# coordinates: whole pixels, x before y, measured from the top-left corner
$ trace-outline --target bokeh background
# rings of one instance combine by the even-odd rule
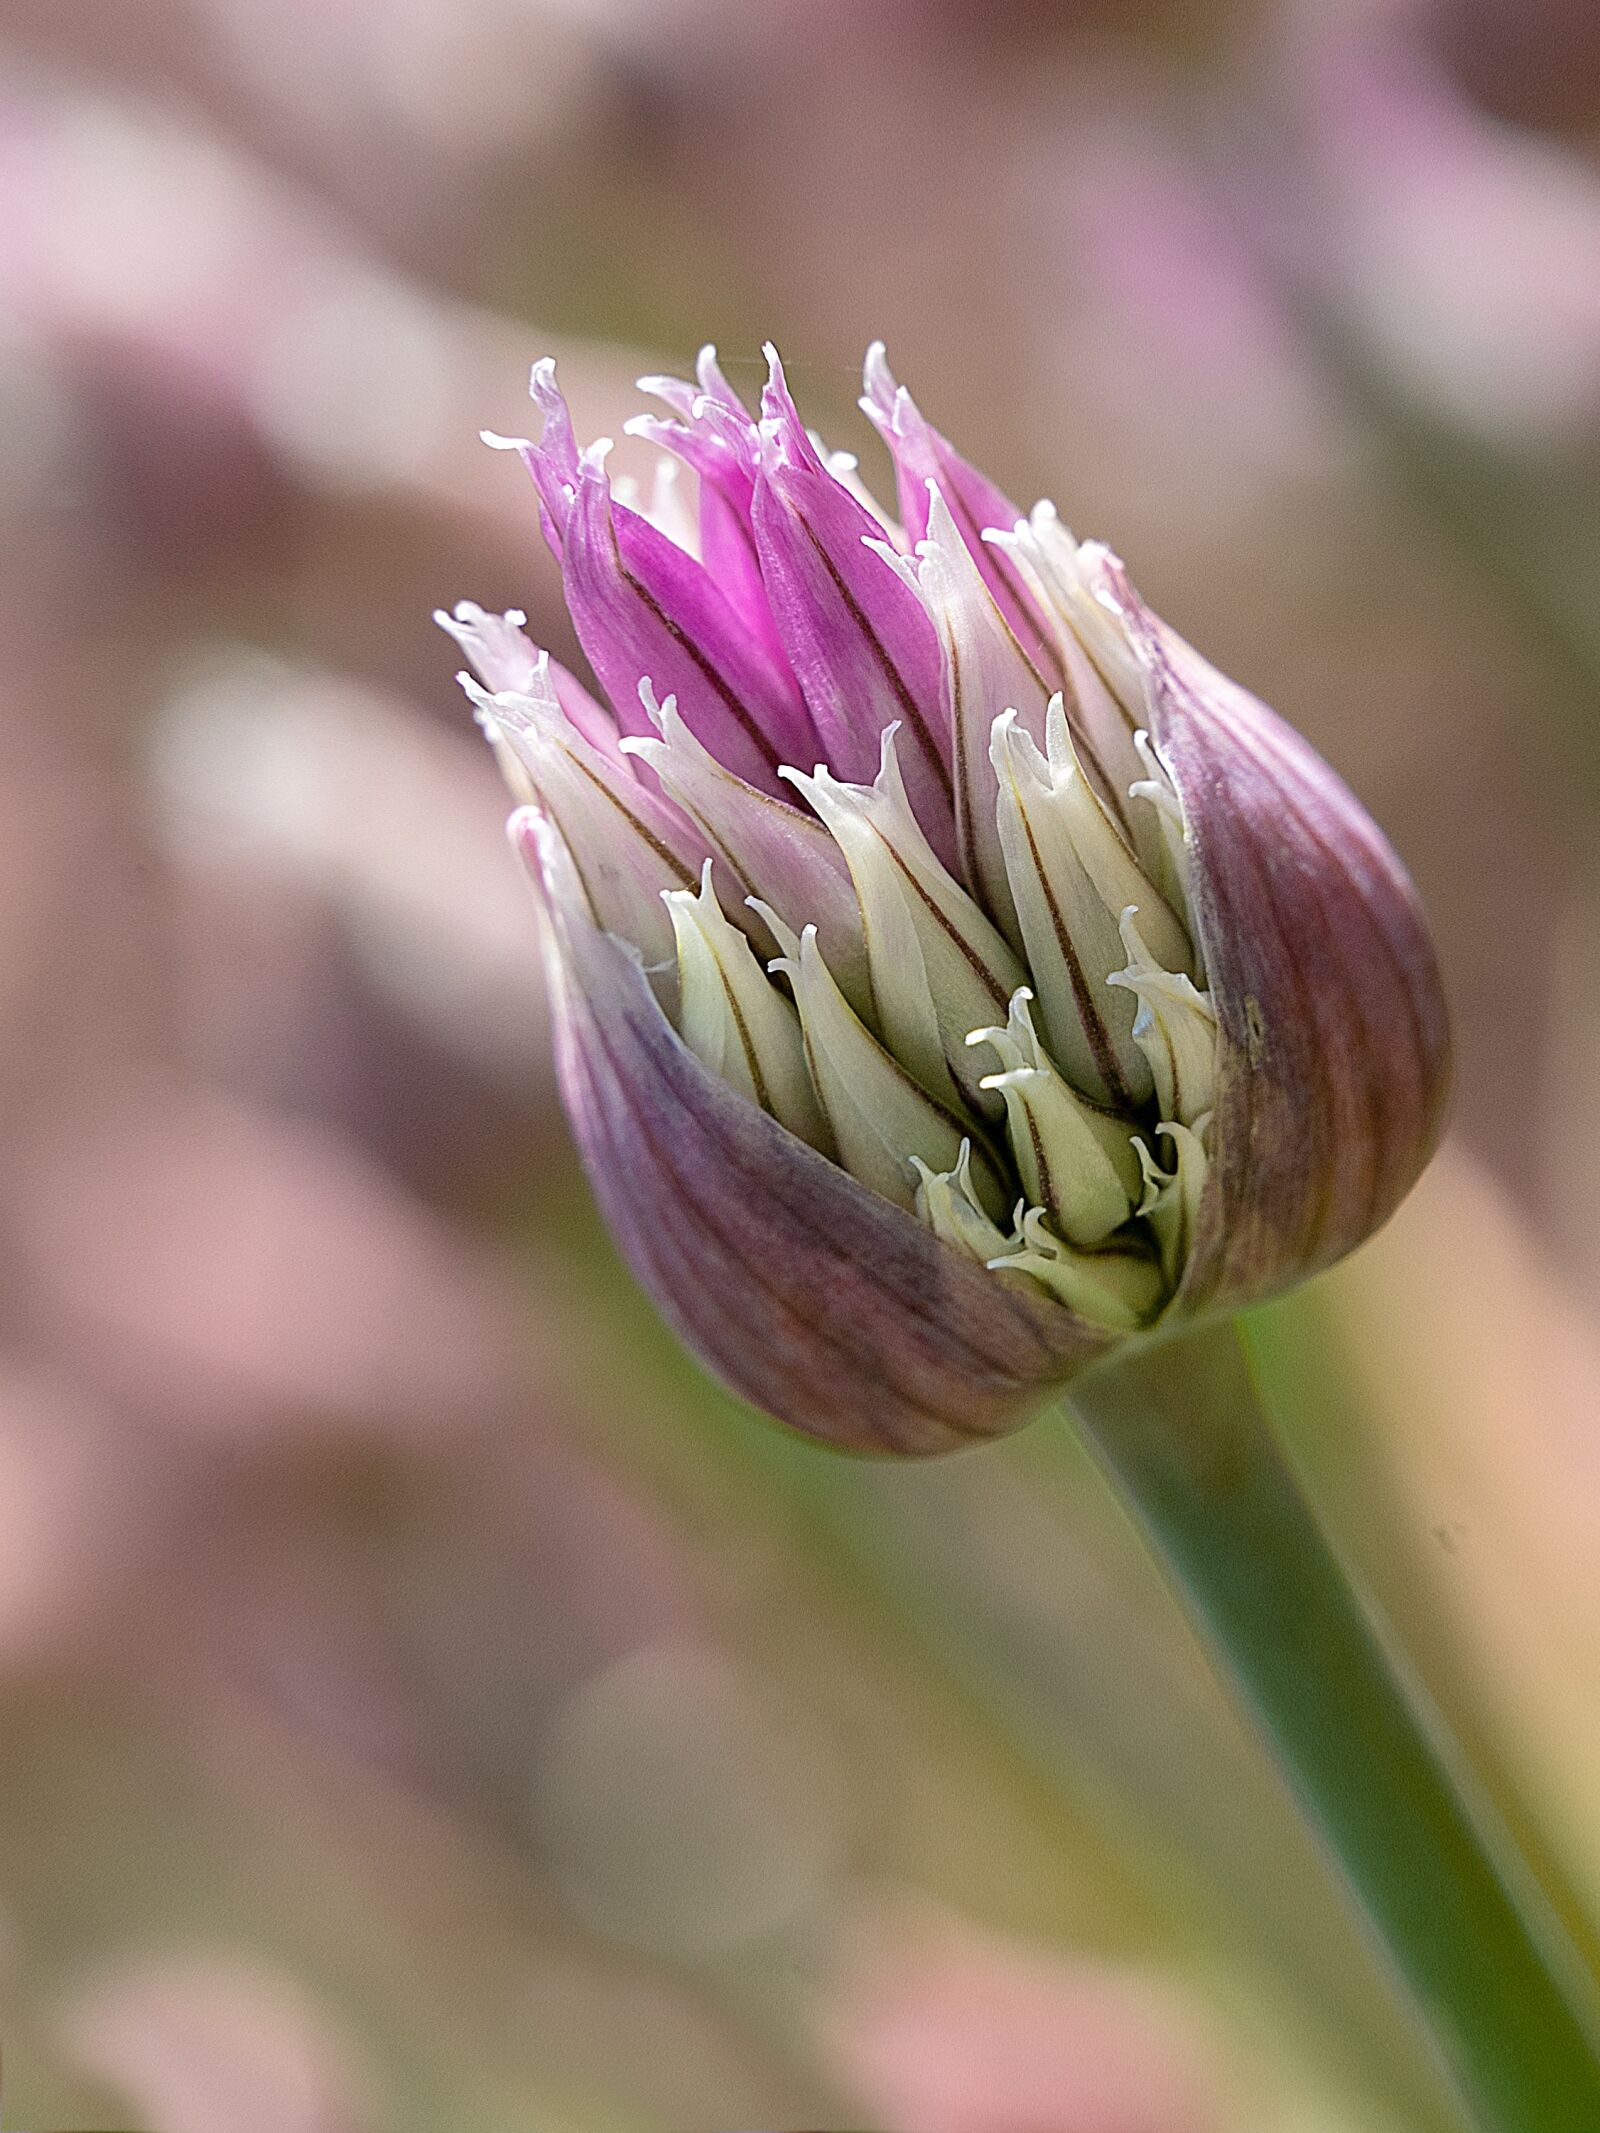
[[[528,608],[535,635],[573,653],[521,470],[475,437],[525,428],[528,362],[554,350],[584,433],[621,431],[638,371],[680,367],[710,337],[743,383],[769,334],[828,440],[880,461],[853,404],[862,347],[879,333],[924,406],[1011,490],[1111,539],[1175,623],[1309,732],[1392,832],[1433,910],[1460,1026],[1457,1131],[1404,1214],[1347,1268],[1255,1320],[1252,1337],[1298,1462],[1587,1948],[1600,1904],[1600,9],[1578,0],[2,0],[0,56],[0,2005],[9,2124],[189,2133],[663,2133],[806,2125],[928,2133],[1447,2133],[1452,2115],[1377,1966],[1099,1481],[1052,1422],[993,1452],[914,1470],[839,1462],[764,1427],[696,1375],[619,1269],[589,1205],[553,1095],[532,906],[501,839],[502,799],[428,611],[462,596]]]

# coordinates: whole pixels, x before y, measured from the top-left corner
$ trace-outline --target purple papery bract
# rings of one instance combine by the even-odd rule
[[[589,921],[557,833],[541,825],[550,968],[562,1092],[597,1199],[631,1267],[675,1328],[738,1394],[810,1435],[857,1450],[924,1454],[951,1449],[1014,1426],[1054,1388],[1112,1346],[1112,1337],[1015,1282],[998,1280],[942,1244],[912,1217],[862,1187],[709,1072],[684,1045],[660,1010],[634,954]]]
[[[1210,1168],[1196,1237],[1175,1307],[1180,1314],[1240,1304],[1289,1286],[1341,1257],[1385,1221],[1410,1189],[1438,1142],[1449,1092],[1449,1035],[1437,964],[1410,879],[1370,818],[1329,766],[1267,707],[1221,675],[1145,608],[1114,564],[1108,572],[1149,686],[1153,737],[1181,798],[1188,827],[1192,910],[1222,1031]]]

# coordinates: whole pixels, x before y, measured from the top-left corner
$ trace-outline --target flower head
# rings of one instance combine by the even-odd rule
[[[682,1333],[740,1393],[812,1433],[858,1448],[932,1451],[1009,1426],[1054,1387],[1121,1344],[1265,1296],[1332,1262],[1387,1218],[1432,1152],[1448,1075],[1448,1039],[1435,964],[1410,884],[1381,834],[1328,767],[1267,708],[1222,676],[1142,604],[1108,549],[1075,540],[1047,503],[1023,516],[928,423],[873,349],[862,403],[895,461],[899,522],[803,424],[774,353],[757,411],[746,409],[706,350],[694,381],[642,380],[668,411],[629,424],[695,476],[695,511],[665,489],[647,503],[607,476],[605,443],[580,451],[549,363],[534,369],[543,436],[519,443],[602,704],[521,635],[521,616],[440,615],[476,671],[462,678],[519,802],[511,835],[543,886],[563,1092],[596,1192],[632,1266]]]

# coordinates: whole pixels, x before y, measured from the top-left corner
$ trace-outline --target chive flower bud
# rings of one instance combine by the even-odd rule
[[[580,450],[549,362],[533,371],[542,436],[511,443],[529,467],[575,628],[605,702],[527,642],[519,615],[439,614],[474,669],[461,677],[516,798],[511,838],[542,886],[562,1092],[596,1194],[630,1264],[684,1338],[741,1395],[813,1435],[857,1449],[933,1452],[1012,1427],[1051,1391],[1126,1344],[1265,1297],[1332,1263],[1387,1219],[1428,1159],[1440,1129],[1450,1052],[1437,968],[1412,887],[1383,836],[1329,767],[1271,711],[1217,671],[1142,603],[1110,550],[1073,537],[1048,503],[1022,515],[928,423],[873,348],[862,405],[893,457],[898,521],[802,423],[774,351],[758,410],[748,411],[705,350],[694,381],[641,380],[668,411],[629,424],[695,476],[696,509],[645,501],[607,476],[605,443]]]

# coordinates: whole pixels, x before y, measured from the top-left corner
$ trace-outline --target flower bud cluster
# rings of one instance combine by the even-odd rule
[[[646,1284],[741,1389],[813,1427],[819,1411],[737,1341],[714,1338],[700,1287],[716,1269],[740,1269],[747,1336],[781,1348],[802,1296],[828,1292],[867,1318],[861,1353],[907,1346],[898,1442],[946,1441],[946,1377],[997,1413],[1169,1314],[1238,1302],[1326,1262],[1380,1220],[1425,1156],[1437,1124],[1446,1046],[1433,966],[1403,875],[1367,818],[1308,749],[1144,609],[1106,548],[1076,541],[1047,503],[1022,515],[928,423],[873,349],[862,404],[890,451],[899,489],[893,514],[802,423],[775,353],[754,414],[704,351],[694,381],[642,380],[667,411],[628,425],[693,476],[694,508],[667,479],[645,497],[607,475],[607,441],[580,450],[550,364],[534,369],[541,438],[507,441],[527,462],[577,635],[604,701],[527,642],[519,614],[441,613],[475,672],[462,678],[519,804],[512,835],[545,885],[563,1027],[563,1086],[602,1199]],[[874,1288],[874,1262],[922,1294],[938,1288],[954,1322],[983,1311],[981,1276],[1025,1358],[1015,1372],[943,1357]],[[1365,1151],[1331,1145],[1342,1124],[1365,1127]],[[1322,1000],[1306,956],[1326,961]],[[1380,1059],[1400,1031],[1409,1054]]]

